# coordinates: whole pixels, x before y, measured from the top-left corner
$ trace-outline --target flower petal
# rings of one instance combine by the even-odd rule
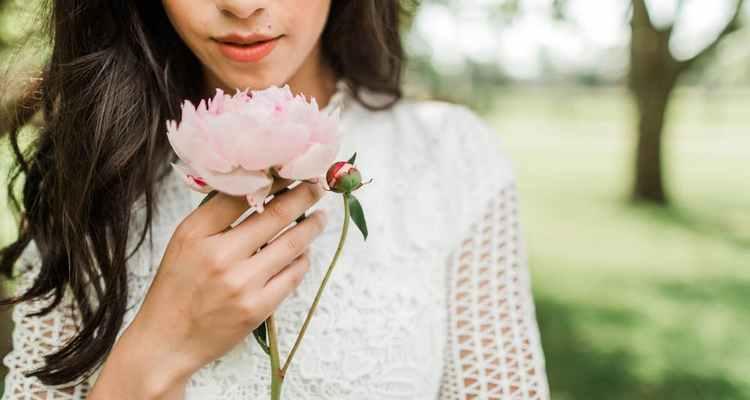
[[[316,143],[310,146],[306,152],[289,163],[282,166],[278,172],[279,176],[289,179],[298,180],[303,180],[318,176],[324,176],[328,168],[335,159],[340,145],[337,141],[335,144],[326,144]]]
[[[204,179],[197,174],[191,167],[186,164],[179,161],[177,162],[170,163],[180,174],[186,184],[192,189],[202,193],[208,193],[215,189],[206,183]]]
[[[211,126],[211,130],[223,133],[217,136],[215,143],[223,156],[235,161],[237,165],[247,170],[256,170],[267,169],[273,166],[284,164],[303,153],[309,145],[310,128],[306,125],[285,121],[275,123],[268,118],[254,118],[248,115],[234,114],[226,114],[206,122]]]
[[[266,171],[248,171],[241,168],[237,168],[229,173],[217,173],[207,170],[202,170],[197,166],[193,166],[194,170],[210,185],[217,190],[230,195],[239,196],[244,196],[251,193],[254,193],[260,189],[271,185],[273,180]]]
[[[175,124],[168,124],[167,136],[170,143],[176,153],[182,160],[191,165],[200,165],[205,168],[220,172],[230,172],[234,166],[230,161],[222,157],[218,151],[214,142],[209,140],[211,134],[216,133],[206,129],[206,125],[197,113],[192,103],[186,100],[183,106],[183,111],[182,120],[179,125]]]
[[[251,207],[255,207],[258,213],[263,213],[264,209],[264,204],[265,198],[270,194],[271,188],[270,184],[263,187],[252,193],[246,195],[248,203]]]
[[[339,108],[337,108],[329,115],[322,113],[314,114],[315,118],[311,121],[312,127],[311,141],[319,143],[332,143],[338,141],[340,137],[339,126]]]

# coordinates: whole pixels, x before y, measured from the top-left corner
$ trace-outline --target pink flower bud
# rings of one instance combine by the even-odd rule
[[[340,161],[333,164],[328,170],[326,176],[326,182],[331,190],[338,193],[349,193],[359,188],[362,184],[362,178],[360,173],[354,165],[344,161]]]

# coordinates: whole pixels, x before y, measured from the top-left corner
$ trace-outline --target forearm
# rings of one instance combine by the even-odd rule
[[[158,386],[149,386],[142,384],[136,379],[129,378],[118,372],[106,373],[103,371],[93,388],[87,399],[92,400],[184,400],[185,385],[183,384],[170,387]]]
[[[92,400],[184,400],[185,382],[180,382],[157,381],[151,376],[143,376],[143,373],[119,367],[118,362],[107,362],[104,367],[87,399]],[[146,365],[140,368],[146,371],[151,370]]]
[[[157,346],[146,345],[147,341],[133,336],[132,332],[125,332],[120,338],[107,359],[88,397],[89,400],[182,400],[185,396],[185,387],[191,371],[183,365],[178,364],[179,358],[160,353]]]

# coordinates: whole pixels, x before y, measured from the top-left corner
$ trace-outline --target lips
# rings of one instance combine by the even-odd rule
[[[217,44],[221,53],[226,57],[234,61],[243,62],[258,62],[267,56],[275,47],[281,36],[273,37],[255,34],[249,35],[232,34],[216,38]]]

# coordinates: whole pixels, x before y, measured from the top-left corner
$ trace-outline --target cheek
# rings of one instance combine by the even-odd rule
[[[290,26],[293,27],[293,34],[296,43],[307,48],[299,50],[309,50],[317,40],[323,31],[327,18],[330,6],[330,0],[308,0],[302,1],[292,0],[287,2],[288,8],[291,12],[290,15],[292,20]]]
[[[202,38],[206,36],[205,28],[208,22],[207,18],[210,14],[204,6],[212,4],[210,2],[191,0],[163,0],[162,3],[166,13],[173,27],[187,45],[196,53],[200,53],[199,45],[202,43]]]

